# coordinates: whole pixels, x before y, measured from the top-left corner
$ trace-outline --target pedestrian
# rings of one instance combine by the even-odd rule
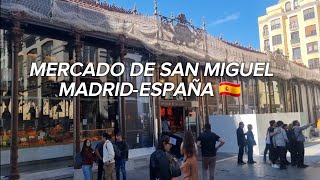
[[[293,128],[293,124],[291,123],[288,128],[287,135],[287,136],[289,140],[289,144],[288,142],[287,149],[289,150],[291,159],[291,164],[292,166],[296,166],[297,164],[297,156],[296,145],[297,141],[296,143],[296,138]]]
[[[243,165],[246,164],[243,160],[244,149],[246,145],[246,140],[245,135],[243,130],[244,126],[243,122],[240,122],[239,125],[239,127],[236,132],[237,134],[237,141],[239,149],[238,156],[238,163],[239,165]]]
[[[96,159],[95,151],[92,149],[90,140],[88,139],[86,139],[83,144],[82,151],[81,149],[82,163],[82,168],[84,176],[84,180],[92,180],[92,172],[93,164],[95,163]]]
[[[288,124],[283,124],[282,128],[284,129],[287,135],[289,142],[286,143],[286,147],[285,154],[287,154],[289,148],[290,138],[288,136],[288,132],[289,128]],[[288,165],[290,165],[290,163],[287,159],[286,157],[285,162],[285,164]]]
[[[270,125],[268,129],[267,128],[266,139],[266,145],[265,147],[263,160],[266,164],[266,155],[269,151],[269,160],[271,163],[272,159],[272,139],[270,135],[270,131],[272,133],[274,131],[274,127],[273,127],[275,123],[275,120],[271,120],[270,122],[269,120],[269,125]]]
[[[281,121],[277,121],[277,127],[274,131],[275,134],[273,140],[274,146],[276,149],[276,151],[280,158],[280,169],[286,169],[286,143],[290,142],[289,141],[287,137],[287,135],[285,131],[282,127],[284,123]]]
[[[201,148],[202,156],[202,170],[203,178],[206,180],[208,179],[208,171],[209,169],[209,174],[210,180],[214,179],[215,168],[216,164],[216,154],[218,150],[225,142],[225,141],[216,134],[213,132],[211,132],[211,125],[209,124],[205,124],[205,129],[203,133],[201,133],[197,140],[197,145]],[[216,148],[216,142],[219,141],[220,143]]]
[[[104,165],[103,160],[103,146],[105,142],[106,139],[102,137],[102,139],[96,146],[95,151],[98,161],[97,159],[98,163],[98,171],[97,178],[98,180],[102,180],[104,179],[103,174],[104,173],[103,166]],[[100,135],[103,136],[103,135],[104,134]]]
[[[172,144],[170,144],[170,137],[166,135],[163,135],[160,139],[158,146],[156,151],[151,154],[150,160],[150,164],[149,168],[150,172],[150,180],[170,180],[173,178],[170,171],[170,160],[168,154],[172,146]]]
[[[248,164],[252,164],[256,163],[253,159],[253,146],[257,145],[256,144],[256,141],[255,141],[253,132],[252,131],[253,128],[251,124],[248,124],[247,126],[248,130],[245,134],[247,135],[247,139],[248,155]]]
[[[183,176],[183,180],[198,180],[198,163],[197,158],[196,156],[198,151],[197,149],[197,145],[194,140],[193,137],[192,133],[189,131],[188,130],[185,134],[184,139],[181,145],[181,153],[184,157],[183,159],[183,163],[181,167],[182,174]]]
[[[119,149],[121,153],[121,155],[120,159],[115,159],[116,172],[116,176],[117,180],[120,180],[120,169],[123,177],[122,180],[126,180],[127,179],[126,172],[126,162],[128,159],[128,150],[129,150],[127,142],[122,139],[122,135],[121,134],[117,134],[116,136],[116,140],[115,144]]]
[[[170,123],[167,118],[164,118],[161,123],[162,129],[162,135],[165,135],[170,136]]]
[[[103,146],[103,161],[104,165],[103,167],[105,176],[105,180],[114,180],[116,179],[115,172],[115,162],[114,158],[115,156],[115,152],[113,146],[113,145],[111,142],[112,137],[108,133],[104,133],[103,136],[105,142]]]
[[[317,123],[310,123],[306,125],[300,127],[300,122],[298,120],[294,120],[296,121],[293,121],[293,125],[294,133],[296,137],[296,149],[297,155],[296,153],[297,161],[297,167],[300,168],[305,168],[309,166],[307,165],[305,165],[304,162],[304,147],[305,137],[302,132],[302,131],[315,124]]]

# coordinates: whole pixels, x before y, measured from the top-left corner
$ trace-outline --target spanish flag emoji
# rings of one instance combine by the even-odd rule
[[[220,85],[220,96],[225,95],[230,96],[239,97],[241,92],[240,84],[236,84],[228,82],[221,82]]]

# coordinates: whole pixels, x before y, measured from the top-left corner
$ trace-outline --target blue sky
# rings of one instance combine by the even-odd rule
[[[259,47],[258,23],[257,18],[266,13],[266,7],[277,4],[278,0],[228,0],[230,1],[222,0],[223,1],[217,0],[158,0],[158,10],[163,15],[170,17],[172,12],[176,15],[183,12],[189,20],[192,19],[194,25],[200,27],[202,23],[202,17],[205,17],[207,26],[206,28],[209,33],[217,37],[222,33],[223,39],[235,42],[237,39],[241,45],[250,45],[258,49]],[[113,3],[118,6],[128,9],[133,9],[134,4],[136,3],[138,12],[151,15],[154,11],[154,0],[106,0],[109,4]]]

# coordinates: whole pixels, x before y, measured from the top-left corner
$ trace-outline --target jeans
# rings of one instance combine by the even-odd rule
[[[104,180],[105,179],[103,175],[104,170],[103,167],[104,164],[103,161],[99,160],[98,163],[98,175],[97,179],[100,180]]]
[[[253,146],[249,145],[248,146],[248,162],[253,162]]]
[[[296,148],[297,156],[296,154],[297,161],[297,165],[300,166],[304,165],[304,143],[302,142],[297,142],[296,144]]]
[[[121,160],[117,160],[115,164],[116,168],[116,179],[119,180],[120,180],[120,170],[121,168],[122,177],[123,175],[123,180],[126,180],[126,171],[125,167],[126,163],[126,160],[122,159]]]
[[[91,180],[92,178],[92,167],[94,166],[90,165],[82,165],[82,168],[84,176],[84,180]]]
[[[238,163],[244,162],[243,161],[244,147],[246,146],[240,145],[239,148],[238,159]]]
[[[266,161],[266,156],[269,150],[269,160],[272,161],[272,151],[271,153],[272,149],[271,151],[272,145],[270,144],[266,144],[266,147],[265,147],[263,160]]]

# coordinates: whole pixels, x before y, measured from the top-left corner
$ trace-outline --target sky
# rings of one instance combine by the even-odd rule
[[[233,42],[237,41],[242,45],[248,46],[250,45],[254,48],[259,49],[258,17],[266,14],[266,8],[273,5],[277,4],[278,0],[204,0],[158,0],[158,10],[163,16],[171,17],[172,11],[176,16],[180,13],[184,13],[189,21],[191,18],[194,26],[201,27],[202,25],[202,17],[205,17],[207,32],[214,36],[218,37],[222,34],[223,39]],[[139,13],[146,15],[152,15],[154,12],[154,0],[106,0],[110,4],[114,4],[117,6],[132,10],[135,4]]]

